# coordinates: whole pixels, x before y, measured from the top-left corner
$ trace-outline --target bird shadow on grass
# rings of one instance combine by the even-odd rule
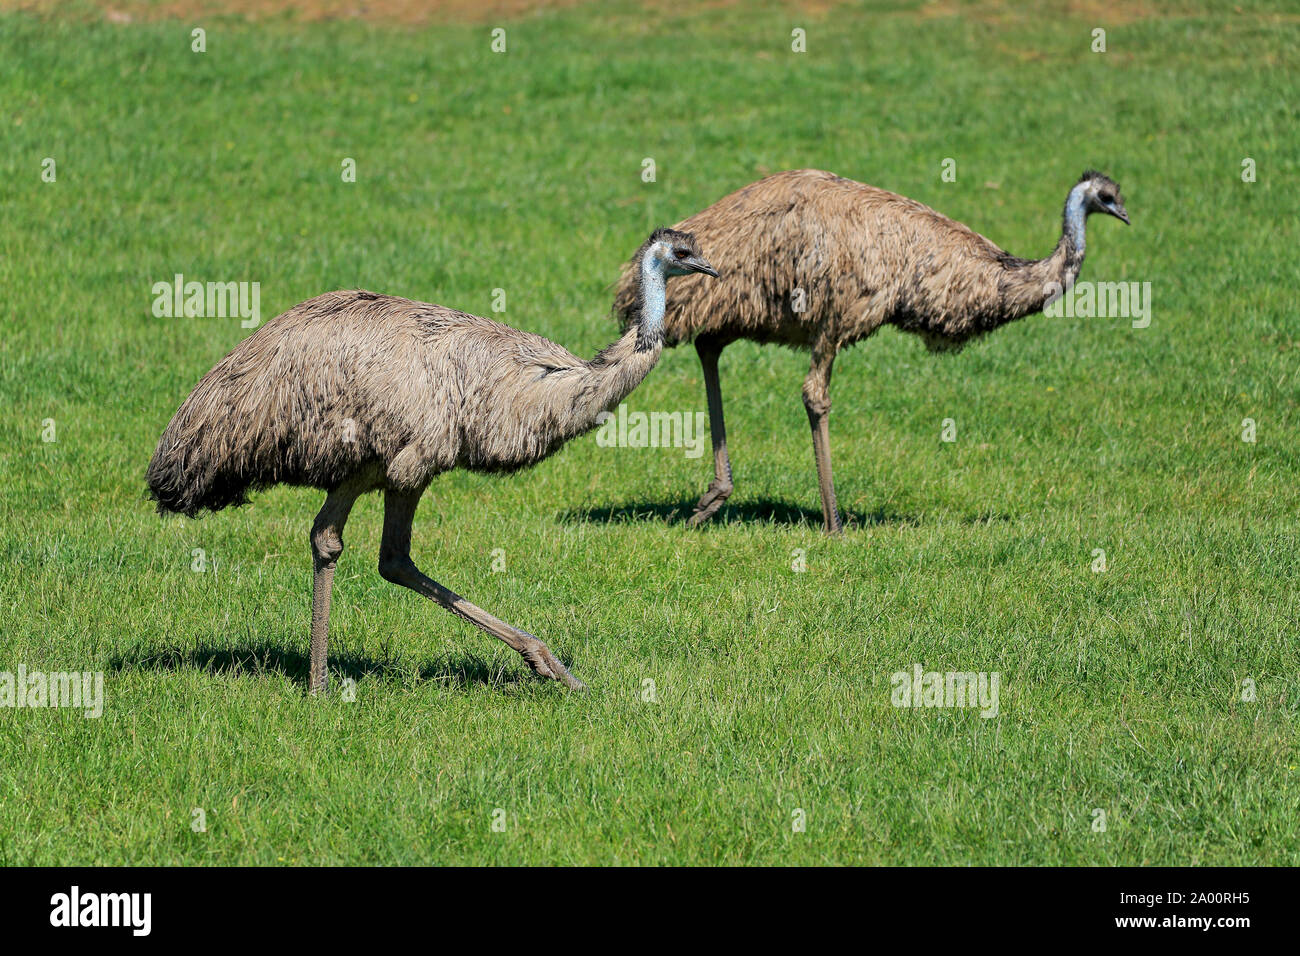
[[[695,499],[682,499],[675,502],[638,502],[602,507],[592,507],[562,511],[557,516],[560,521],[568,523],[655,523],[685,525],[694,512]],[[820,508],[814,510],[786,501],[771,499],[753,499],[725,505],[706,526],[733,523],[821,527],[823,518]],[[869,512],[841,509],[841,519],[846,529],[882,525],[920,525],[924,516],[879,508]]]
[[[399,656],[380,658],[343,649],[329,656],[330,683],[336,688],[340,679],[351,678],[359,682],[365,678],[394,683],[432,682],[464,687],[475,685],[502,687],[539,682],[522,668],[495,663],[472,655],[446,655],[418,665]],[[110,666],[114,671],[201,671],[213,675],[256,675],[277,674],[305,687],[309,668],[309,655],[280,646],[261,645],[245,642],[230,647],[200,642],[189,649],[173,647],[161,651],[111,659]]]

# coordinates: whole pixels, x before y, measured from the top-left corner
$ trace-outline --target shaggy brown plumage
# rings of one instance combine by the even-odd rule
[[[437,305],[361,291],[332,292],[311,299],[278,316],[237,346],[201,380],[166,427],[145,476],[160,511],[190,515],[244,503],[249,492],[279,483],[317,487],[330,493],[311,534],[317,577],[313,622],[311,688],[324,687],[329,581],[342,545],[341,528],[357,495],[381,488],[387,493],[382,574],[425,594],[520,650],[537,673],[581,686],[537,639],[496,619],[419,574],[409,559],[410,521],[421,493],[434,476],[456,467],[487,473],[511,472],[531,466],[597,424],[597,415],[615,407],[656,364],[662,349],[662,296],[666,277],[694,271],[714,274],[691,235],[661,228],[650,237],[636,255],[652,288],[642,319],[591,361],[583,360],[545,338]]]
[[[1060,241],[1048,257],[1031,261],[1009,255],[985,237],[914,200],[818,169],[780,172],[734,192],[676,226],[697,236],[724,274],[716,284],[689,277],[669,290],[664,328],[668,344],[694,340],[704,369],[715,455],[715,479],[695,509],[692,524],[711,518],[733,490],[717,375],[718,355],[727,344],[741,338],[811,350],[813,361],[802,392],[812,428],[827,532],[841,528],[833,488],[826,421],[832,363],[838,351],[889,324],[922,337],[931,349],[953,349],[1010,321],[1041,311],[1051,292],[1074,282],[1085,255],[1084,220],[1090,212],[1103,211],[1128,221],[1115,182],[1090,170],[1070,192]],[[618,286],[614,308],[625,324],[635,324],[640,296],[637,270],[627,267]]]

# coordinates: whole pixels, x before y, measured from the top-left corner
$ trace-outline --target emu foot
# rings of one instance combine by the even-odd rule
[[[830,515],[828,520],[824,515],[824,530],[827,535],[838,535],[842,533],[843,527],[838,510],[833,510]]]
[[[706,492],[701,498],[695,507],[693,514],[687,523],[689,527],[697,527],[708,521],[722,506],[733,491],[733,484],[729,481],[724,482],[715,478],[710,484]]]
[[[586,690],[586,685],[572,675],[541,641],[536,641],[535,645],[520,651],[525,661],[533,672],[540,677],[559,681],[571,690],[578,691]]]

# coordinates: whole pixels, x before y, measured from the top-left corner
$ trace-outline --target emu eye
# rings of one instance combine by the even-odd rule
[[[674,251],[675,257],[679,260],[683,260],[689,257],[690,253],[689,250],[679,248]]]

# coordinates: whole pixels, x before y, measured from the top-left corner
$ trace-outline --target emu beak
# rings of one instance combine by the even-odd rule
[[[1117,204],[1112,213],[1126,225],[1130,225],[1130,220],[1123,205]]]
[[[705,274],[715,278],[719,277],[718,272],[705,260],[701,257],[692,257],[682,262],[682,265],[690,269],[691,271]]]

